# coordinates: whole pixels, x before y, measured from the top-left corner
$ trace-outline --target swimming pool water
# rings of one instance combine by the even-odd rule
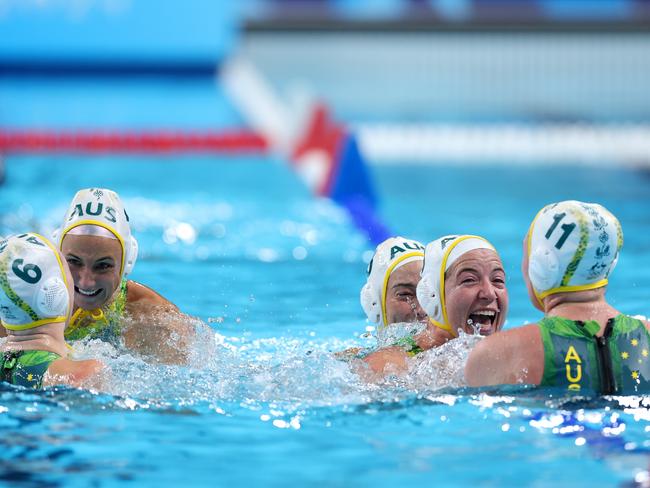
[[[132,157],[8,156],[6,183],[0,187],[0,234],[30,230],[48,232],[57,224],[74,192],[81,187],[106,186],[121,193],[140,241],[140,258],[131,277],[153,287],[210,328],[201,338],[189,367],[150,365],[142,359],[96,342],[77,345],[77,354],[101,357],[116,374],[109,395],[62,388],[31,393],[0,385],[0,480],[19,486],[144,486],[186,484],[201,486],[394,486],[408,483],[447,486],[626,486],[648,469],[650,420],[649,398],[580,399],[550,390],[519,388],[475,390],[451,387],[440,381],[441,360],[428,358],[432,375],[377,385],[364,383],[346,364],[333,359],[330,353],[350,346],[373,344],[357,298],[370,248],[342,211],[325,200],[313,199],[282,161],[270,158],[172,157]],[[523,235],[531,218],[542,205],[565,197],[601,202],[619,217],[627,239],[608,296],[625,313],[648,313],[650,265],[646,262],[650,179],[646,173],[630,169],[479,167],[419,167],[405,165],[374,168],[383,216],[394,231],[426,241],[450,232],[476,232],[489,238],[503,254],[512,304],[507,327],[539,318],[527,301],[518,269]]]

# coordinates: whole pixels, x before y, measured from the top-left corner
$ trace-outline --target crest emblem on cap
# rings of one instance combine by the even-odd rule
[[[440,240],[441,249],[443,250],[447,247],[448,243],[455,240],[459,236],[451,236],[449,237],[444,238]]]

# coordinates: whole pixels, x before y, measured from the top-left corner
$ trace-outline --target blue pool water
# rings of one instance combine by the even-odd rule
[[[475,390],[457,389],[459,366],[428,355],[412,378],[382,385],[367,384],[330,353],[347,347],[374,344],[358,301],[370,248],[342,211],[325,200],[314,199],[281,159],[254,157],[176,156],[10,156],[6,157],[7,180],[0,188],[0,235],[33,229],[48,234],[58,223],[76,189],[101,185],[118,191],[124,200],[140,244],[140,257],[132,277],[162,293],[205,327],[189,367],[156,366],[100,343],[77,344],[78,354],[102,358],[116,374],[108,395],[58,388],[32,394],[0,385],[0,482],[21,486],[165,486],[180,483],[202,486],[256,485],[271,486],[392,486],[412,483],[451,486],[625,486],[649,468],[649,399],[631,398],[585,401],[538,389]],[[521,240],[531,218],[547,202],[570,198],[603,203],[621,219],[627,241],[609,289],[610,300],[624,312],[649,314],[649,173],[638,170],[573,167],[425,167],[404,165],[373,168],[384,219],[395,232],[427,241],[446,233],[471,232],[486,235],[500,250],[507,270],[511,301],[508,327],[537,319],[539,315],[528,303],[519,274]],[[244,125],[213,80],[124,81],[0,80],[0,127],[87,129],[219,129]]]
[[[378,385],[364,383],[346,364],[334,360],[330,353],[353,345],[372,345],[358,301],[369,247],[341,210],[327,201],[314,199],[282,161],[269,158],[196,156],[132,157],[8,156],[6,183],[0,187],[0,234],[28,230],[48,232],[57,224],[75,190],[85,186],[111,187],[122,195],[139,239],[141,254],[132,277],[159,291],[209,328],[196,346],[191,367],[156,366],[97,342],[77,345],[78,353],[102,358],[114,369],[115,379],[107,395],[61,388],[32,393],[0,385],[0,481],[17,486],[148,486],[182,484],[201,486],[401,486],[407,484],[451,486],[629,486],[649,468],[650,399],[637,397],[586,400],[566,397],[560,392],[527,388],[474,390],[458,388],[443,375],[444,361],[429,357],[415,378]],[[639,170],[589,168],[435,167],[405,165],[373,168],[384,218],[395,231],[427,241],[447,232],[474,232],[487,236],[503,254],[512,304],[507,327],[538,319],[538,313],[528,304],[518,270],[523,233],[539,206],[554,200],[574,198],[603,203],[621,219],[627,241],[608,293],[613,303],[624,312],[647,314],[650,294],[648,252],[650,175]]]

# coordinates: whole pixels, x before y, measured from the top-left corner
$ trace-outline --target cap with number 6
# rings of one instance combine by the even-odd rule
[[[70,306],[69,285],[65,269],[59,253],[50,241],[34,232],[9,237],[0,242],[0,319],[4,327],[11,330],[24,330],[49,323],[66,322]]]

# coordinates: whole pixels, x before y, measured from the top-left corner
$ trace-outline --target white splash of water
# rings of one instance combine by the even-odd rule
[[[413,357],[410,361],[406,384],[411,389],[419,391],[433,391],[445,388],[466,386],[464,375],[464,368],[470,351],[483,337],[477,334],[466,334],[461,330],[458,338],[450,341],[439,347],[425,351]]]
[[[74,359],[96,358],[105,363],[110,373],[105,376],[103,392],[123,398],[135,399],[139,405],[164,406],[185,406],[214,401],[290,402],[296,405],[320,406],[367,403],[377,398],[378,386],[364,382],[347,363],[336,359],[333,352],[349,346],[349,342],[332,339],[320,342],[289,338],[250,339],[243,337],[228,337],[215,332],[207,327],[201,327],[198,332],[187,365],[166,365],[157,363],[151,358],[145,358],[122,347],[117,348],[99,340],[82,340],[74,343]]]
[[[152,406],[188,406],[200,402],[233,401],[290,403],[296,406],[320,406],[365,404],[372,401],[393,400],[416,394],[427,395],[443,388],[464,386],[463,370],[469,351],[482,337],[461,333],[458,338],[438,348],[423,352],[409,360],[409,372],[404,376],[390,375],[378,381],[368,381],[367,376],[359,373],[364,364],[359,361],[340,361],[334,353],[356,344],[335,338],[323,339],[229,337],[216,332],[197,319],[197,334],[186,365],[164,365],[129,351],[98,340],[85,340],[74,343],[75,358],[97,358],[109,366],[110,374],[105,381],[105,392],[123,398],[131,398]],[[405,323],[381,330],[377,337],[379,345],[392,345],[401,337],[419,332],[425,326],[421,324]]]
[[[426,328],[426,324],[418,322],[404,322],[402,323],[398,323],[392,324],[388,327],[379,328],[376,333],[377,345],[378,348],[389,347],[397,343],[399,340],[409,336],[413,336],[423,332]]]

